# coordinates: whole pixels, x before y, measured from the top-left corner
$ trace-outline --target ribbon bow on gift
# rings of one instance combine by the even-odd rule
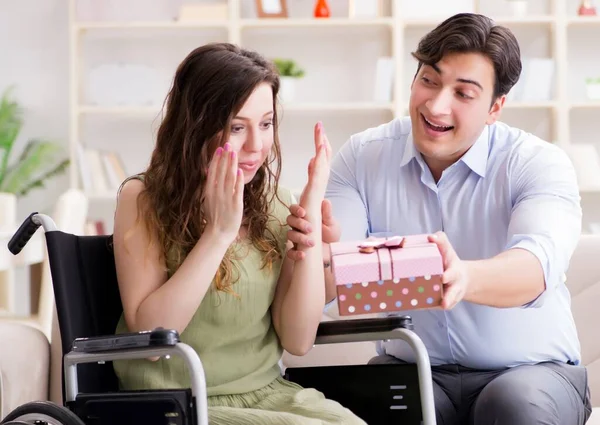
[[[404,239],[401,235],[388,238],[381,238],[367,239],[359,244],[359,252],[364,253],[373,253],[376,249],[383,248],[397,248],[402,247],[402,243]]]

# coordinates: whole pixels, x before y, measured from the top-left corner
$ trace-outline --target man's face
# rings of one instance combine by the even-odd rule
[[[416,148],[422,155],[437,180],[441,176],[443,170],[459,159],[476,141],[486,124],[492,124],[499,116],[506,96],[500,97],[492,104],[495,76],[492,62],[486,57],[477,53],[448,54],[433,66],[423,65],[412,83],[409,109],[412,123],[413,139]]]

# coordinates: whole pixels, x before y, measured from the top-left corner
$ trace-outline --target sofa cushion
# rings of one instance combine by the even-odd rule
[[[600,406],[600,392],[595,389],[600,389],[600,338],[598,338],[598,323],[600,322],[598,302],[600,299],[600,281],[598,281],[578,293],[573,295],[572,302],[572,309],[578,332],[581,343],[582,359],[588,370],[589,385],[591,389],[592,406]]]
[[[49,343],[43,332],[29,325],[4,321],[0,321],[0,339],[2,343],[0,347],[0,418],[4,418],[7,414],[18,406],[30,401],[41,400],[46,400],[48,392]]]
[[[600,261],[598,261],[598,252],[600,252],[600,235],[582,235],[571,260],[567,274],[567,285],[572,297],[572,310],[581,344],[582,358],[583,364],[587,367],[590,390],[593,406],[600,407],[600,341],[598,334],[597,325],[600,321],[600,309],[598,305],[600,298]]]

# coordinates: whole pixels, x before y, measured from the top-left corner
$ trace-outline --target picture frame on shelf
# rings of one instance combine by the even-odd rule
[[[258,18],[288,18],[287,4],[287,0],[256,0],[256,10]]]

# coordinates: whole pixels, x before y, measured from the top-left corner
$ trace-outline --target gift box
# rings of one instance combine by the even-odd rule
[[[435,307],[441,304],[443,293],[442,277],[443,271],[443,261],[437,245],[428,241],[428,235],[410,235],[350,242],[339,242],[330,244],[332,272],[337,286],[337,298],[340,315],[354,315],[402,311]]]

